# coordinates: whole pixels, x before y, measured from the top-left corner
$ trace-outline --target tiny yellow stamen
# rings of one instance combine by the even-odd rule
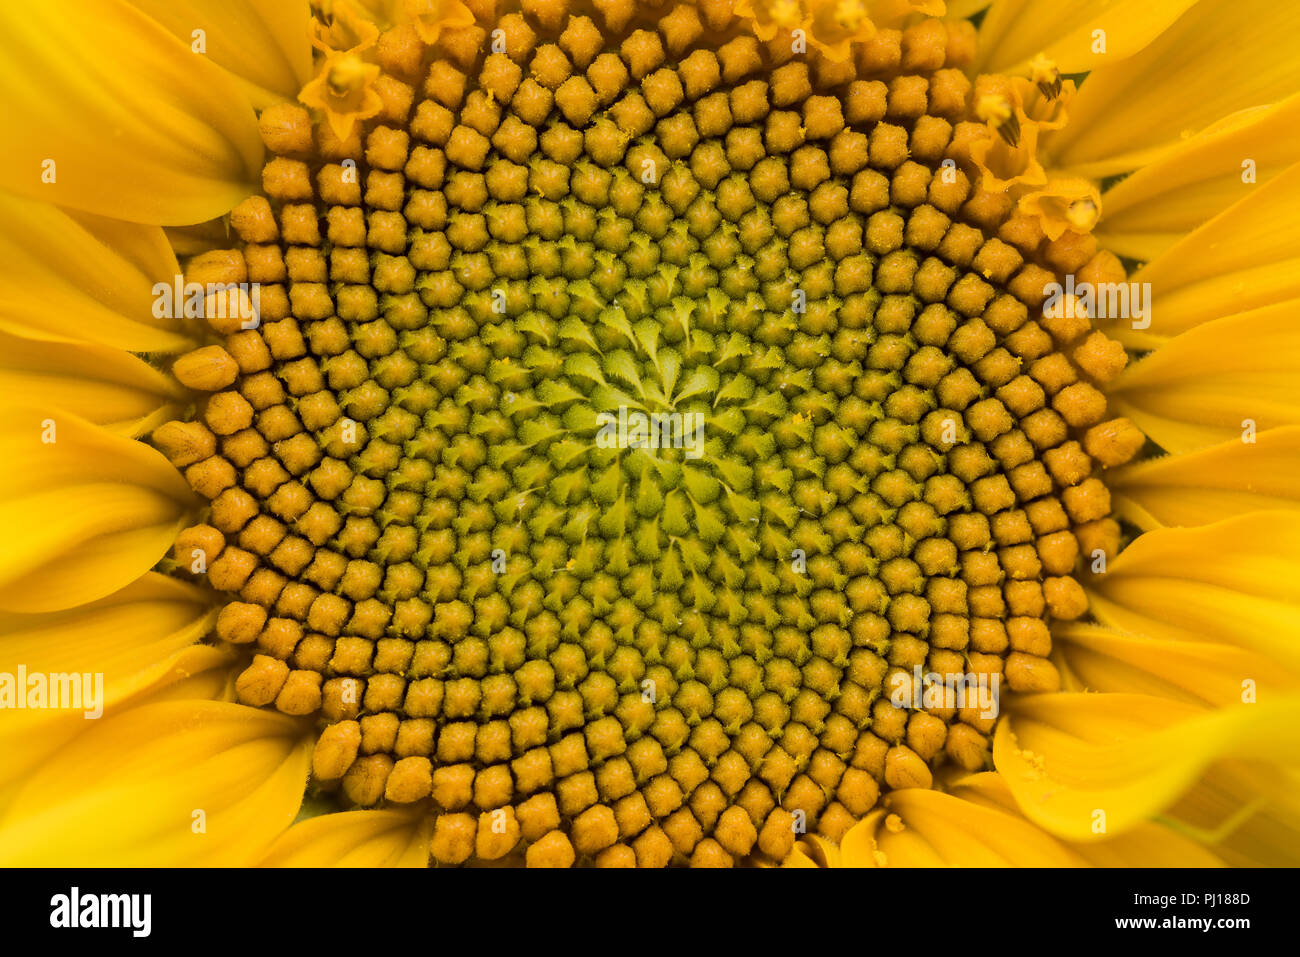
[[[835,9],[835,22],[846,30],[854,31],[861,27],[867,17],[867,10],[861,0],[839,0]]]
[[[329,69],[326,82],[330,92],[336,98],[342,98],[355,93],[363,87],[367,81],[367,65],[358,55],[350,54],[339,58]]]
[[[1054,60],[1040,53],[1030,61],[1031,79],[1047,99],[1055,99],[1060,95],[1062,87],[1062,80],[1060,71]]]
[[[1020,138],[1020,124],[1012,105],[1005,96],[994,92],[981,96],[976,106],[976,113],[978,117],[993,128],[1012,147],[1017,146]]]
[[[769,7],[769,13],[773,20],[782,28],[791,29],[800,23],[803,18],[803,14],[800,3],[796,0],[773,0]]]
[[[1071,203],[1065,216],[1077,232],[1090,232],[1096,224],[1099,217],[1099,208],[1091,199],[1085,198]]]

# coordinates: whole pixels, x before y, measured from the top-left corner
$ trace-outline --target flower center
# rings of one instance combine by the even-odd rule
[[[261,123],[273,152],[259,196],[234,211],[240,249],[198,257],[189,279],[260,283],[261,326],[211,319],[223,340],[177,362],[177,378],[211,393],[192,422],[166,424],[154,437],[211,505],[205,521],[181,534],[175,561],[229,596],[216,635],[249,655],[235,686],[240,700],[318,721],[313,786],[351,807],[430,801],[437,862],[500,858],[524,844],[536,864],[567,852],[604,864],[781,860],[804,829],[839,836],[890,788],[930,786],[936,767],[985,768],[1000,690],[1054,690],[1048,620],[1081,615],[1085,599],[1072,575],[1081,551],[1115,534],[1092,460],[1132,441],[1105,417],[1099,382],[1115,353],[1082,324],[1043,318],[1043,287],[1069,265],[1001,195],[978,191],[957,140],[980,124],[942,31],[881,32],[878,43],[926,54],[924,68],[887,70],[784,54],[733,24],[719,32],[683,6],[656,21],[646,13],[602,32],[587,16],[511,15],[425,43],[401,26],[379,39],[377,77],[354,55],[328,70],[335,98],[378,103],[370,114],[309,122],[301,107],[271,107]]]

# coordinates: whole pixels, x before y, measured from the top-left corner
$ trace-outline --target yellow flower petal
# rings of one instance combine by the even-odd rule
[[[104,673],[105,706],[129,696],[167,669],[164,662],[208,633],[217,612],[209,593],[186,582],[151,572],[116,593],[77,607],[53,613],[28,614],[0,612],[0,671],[12,672],[17,664],[25,664],[30,672],[94,671]]]
[[[1152,162],[1210,124],[1243,109],[1281,101],[1300,89],[1300,5],[1264,0],[1238,0],[1234,2],[1199,2],[1143,49],[1119,63],[1094,69],[1072,103],[1070,125],[1044,143],[1045,165],[1071,174],[1096,178],[1130,170]]]
[[[1300,558],[1294,546],[1300,539],[1300,517],[1292,512],[1256,513],[1197,528],[1156,530],[1142,535],[1110,563],[1109,570],[1087,582],[1092,612],[1099,621],[1132,634],[1163,640],[1220,642],[1251,650],[1293,671],[1300,670]]]
[[[877,856],[877,848],[875,838],[877,828],[884,819],[885,814],[881,809],[870,813],[845,833],[840,843],[838,866],[853,868],[872,868],[881,866],[881,862]]]
[[[1063,73],[1080,73],[1121,61],[1147,46],[1196,0],[1077,0],[1063,5],[1057,0],[1001,0],[993,4],[980,26],[976,68],[980,72],[1020,72],[1035,55],[1042,53],[1054,60]],[[1097,45],[1093,31],[1105,30],[1105,52],[1093,52]]]
[[[159,23],[192,50],[202,40],[205,56],[240,79],[245,91],[258,109],[278,100],[292,100],[311,76],[311,48],[309,40],[311,13],[308,3],[285,3],[281,0],[128,0]],[[197,30],[203,30],[202,38],[194,36]]]
[[[1071,843],[1071,847],[1094,867],[1125,868],[1195,868],[1222,867],[1226,864],[1209,849],[1165,826],[1155,823],[1144,822],[1136,825],[1129,831],[1111,840],[1082,844]]]
[[[791,855],[783,862],[782,867],[821,867],[836,868],[844,866],[839,846],[819,834],[809,834],[800,839]]]
[[[1300,758],[1300,738],[1291,730],[1300,718],[1300,697],[1211,711],[1153,696],[1061,693],[1017,698],[994,734],[994,761],[1027,818],[1067,840],[1090,841],[1126,832],[1172,805],[1214,761],[1231,758],[1291,763]]]
[[[1294,165],[1264,185],[1257,186],[1241,200],[1201,226],[1133,275],[1133,282],[1149,283],[1156,297],[1149,330],[1133,330],[1129,323],[1116,323],[1110,333],[1130,347],[1153,348],[1165,340],[1211,320],[1300,297],[1300,233],[1294,225],[1300,213],[1300,165]]]
[[[98,427],[67,412],[19,405],[0,411],[0,460],[7,464],[0,481],[0,523],[9,537],[0,555],[0,609],[15,611],[46,611],[67,608],[111,594],[143,574],[167,551],[195,498],[181,477],[160,453],[144,444]]]
[[[84,716],[88,709],[111,715],[124,702],[149,689],[230,661],[230,651],[194,644],[208,632],[216,615],[208,595],[197,587],[151,572],[120,591],[95,602],[52,614],[0,614],[0,672],[15,675],[21,665],[28,674],[101,674],[102,685],[96,686],[93,676],[80,710],[52,709],[7,709],[0,712],[0,751],[7,757],[0,771],[0,788],[23,774],[70,737],[95,725]],[[86,697],[89,690],[97,700],[92,704]]]
[[[1154,695],[1193,704],[1219,707],[1241,703],[1246,682],[1261,700],[1288,693],[1294,686],[1295,675],[1257,652],[1225,644],[1206,642],[1137,637],[1092,624],[1066,623],[1053,628],[1054,648],[1065,667],[1061,669],[1067,689]]]
[[[105,680],[105,697],[113,714],[125,708],[163,701],[216,700],[233,700],[233,675],[229,667],[234,657],[229,650],[201,644],[191,644],[171,654],[161,662],[145,667],[129,681],[123,681],[120,674],[112,679],[128,693],[119,701],[109,691],[109,676]],[[0,816],[4,812],[33,769],[77,736],[98,726],[100,720],[88,720],[79,712],[58,712],[58,717],[37,724],[24,722],[33,711],[8,711],[0,722],[0,744],[6,756],[6,764],[0,771]]]
[[[1104,194],[1105,215],[1094,233],[1102,246],[1117,254],[1144,261],[1154,259],[1191,231],[1253,193],[1296,161],[1298,152],[1291,134],[1300,124],[1300,95],[1294,95],[1275,105],[1246,109],[1215,124],[1200,134],[1183,142],[1156,162],[1133,173]],[[1216,264],[1221,252],[1237,253],[1235,244],[1226,249],[1220,244],[1206,261]],[[1254,233],[1242,237],[1251,253],[1262,251]],[[1244,182],[1246,162],[1250,162],[1252,181]],[[1181,256],[1169,261],[1186,266],[1188,258]]]
[[[127,353],[111,347],[37,341],[16,337],[0,330],[0,391],[10,395],[21,395],[35,405],[66,410],[98,424],[137,438],[173,416],[186,400],[184,392],[175,381],[147,363]]]
[[[940,0],[862,0],[868,17],[877,28],[899,29],[914,21],[918,16],[939,18],[944,17],[952,18],[958,15],[952,11],[953,4]],[[820,0],[821,5],[840,5],[844,0]],[[810,0],[810,6],[818,6],[818,0]]]
[[[1072,854],[1097,867],[1212,867],[1224,865],[1220,859],[1193,840],[1167,827],[1154,823],[1142,823],[1125,834],[1108,839],[1085,843],[1063,842]],[[952,793],[957,797],[1022,817],[1020,810],[1004,778],[995,772],[983,772],[963,778],[953,788]]]
[[[1238,438],[1189,453],[1144,460],[1112,471],[1106,479],[1115,512],[1145,529],[1167,526],[1190,526],[1206,524],[1255,511],[1300,509],[1300,428],[1292,426],[1260,432],[1251,443]]]
[[[104,720],[57,753],[30,776],[0,820],[0,862],[7,866],[223,866],[252,864],[292,821],[298,811],[310,764],[310,742],[303,725],[278,713],[222,702],[176,701],[143,705]]]
[[[869,815],[846,834],[842,850],[817,837],[803,840],[784,867],[934,867],[938,866],[1121,867],[1146,866],[1179,867],[1221,867],[1223,862],[1197,841],[1172,828],[1155,823],[1139,822],[1128,833],[1084,843],[1061,840],[1026,818],[1003,777],[994,771],[969,775],[950,783],[946,791],[910,789],[891,792],[884,800],[885,807]]]
[[[1159,820],[1206,845],[1231,866],[1295,867],[1300,861],[1300,774],[1294,769],[1279,769],[1237,761],[1223,763],[1212,769]]]
[[[277,839],[261,862],[262,866],[291,867],[427,867],[429,858],[429,841],[434,816],[424,807],[402,810],[362,810],[322,814],[295,824]]]
[[[194,700],[235,702],[234,682],[238,670],[228,667],[239,658],[231,649],[196,643],[174,655],[174,664],[159,680],[129,699],[133,706],[166,701],[187,701]]]
[[[6,188],[25,196],[131,222],[167,225],[200,222],[225,213],[257,187],[263,152],[252,107],[236,79],[123,0],[70,0],[57,4],[0,4],[0,30],[6,38],[6,57],[0,71],[0,95],[6,103],[8,141],[0,156],[0,173]]]
[[[892,792],[885,798],[886,808],[900,818],[905,830],[894,832],[887,826],[877,829],[877,843],[885,855],[888,866],[927,866],[927,861],[936,860],[947,866],[1003,867],[1008,866],[1050,867],[1077,866],[1084,862],[1052,837],[1019,816],[970,802],[953,795],[930,789],[906,789]]]
[[[136,352],[181,351],[193,347],[176,320],[153,318],[153,285],[158,282],[172,283],[181,270],[162,229],[65,211],[47,203],[36,202],[0,192],[0,218],[8,225],[0,234],[0,329],[19,336],[58,341],[98,343]]]
[[[225,216],[207,222],[188,226],[167,227],[163,230],[172,249],[177,257],[183,260],[217,249],[227,250],[231,248],[233,241],[229,220]]]
[[[1300,423],[1300,390],[1296,387],[1300,367],[1300,326],[1295,322],[1295,305],[1285,303],[1202,324],[1165,343],[1158,350],[1128,367],[1110,386],[1113,411],[1131,418],[1150,438],[1169,451],[1184,452],[1241,437],[1250,428],[1260,431]]]
[[[881,826],[878,818],[874,833],[875,841],[874,858],[878,867],[902,868],[937,868],[951,866],[950,859],[971,861],[973,866],[991,867],[998,866],[999,861],[990,855],[977,853],[976,846],[968,842],[946,849],[953,857],[946,857],[921,834],[907,827],[893,832],[886,826]],[[889,821],[888,815],[882,820]]]
[[[783,868],[809,868],[816,869],[821,866],[810,857],[800,846],[796,846],[782,864]]]

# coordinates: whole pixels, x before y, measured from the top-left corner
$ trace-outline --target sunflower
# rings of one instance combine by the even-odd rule
[[[1296,541],[1300,541],[1300,338],[1287,314],[1300,295],[1294,126],[1300,118],[1300,9],[1264,1],[879,0],[315,0],[70,0],[1,10],[8,145],[1,158],[0,340],[3,553],[0,568],[0,860],[13,865],[525,865],[534,866],[1278,865],[1300,860]],[[102,680],[94,721],[54,695]]]

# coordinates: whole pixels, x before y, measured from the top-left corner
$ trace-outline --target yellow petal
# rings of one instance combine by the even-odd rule
[[[0,671],[12,673],[16,664],[25,664],[30,672],[94,671],[104,673],[105,707],[130,696],[167,669],[162,663],[206,635],[215,618],[216,608],[210,595],[202,589],[170,577],[151,572],[116,593],[78,607],[51,613],[29,614],[0,612]]]
[[[207,222],[188,226],[166,227],[164,232],[170,245],[176,256],[184,260],[212,250],[229,250],[235,241],[232,236],[229,220],[225,216]]]
[[[876,830],[885,817],[884,810],[877,810],[870,813],[845,833],[840,844],[839,866],[850,868],[874,868],[880,866],[875,838]]]
[[[1131,174],[1104,194],[1104,217],[1094,233],[1101,245],[1116,254],[1144,261],[1154,259],[1187,234],[1241,200],[1246,199],[1295,162],[1298,153],[1291,134],[1300,124],[1300,95],[1294,95],[1278,104],[1247,109],[1214,124],[1199,135],[1184,141],[1156,162]],[[1265,252],[1254,233],[1239,237],[1249,243],[1251,253]],[[1246,162],[1250,161],[1250,182],[1244,182]],[[1185,267],[1187,260],[1180,258],[1174,262]],[[1233,246],[1226,250],[1230,255],[1238,250]]]
[[[994,0],[947,0],[945,13],[947,20],[966,19],[991,5]]]
[[[262,866],[289,867],[427,867],[429,858],[429,840],[434,815],[425,807],[415,809],[393,810],[363,810],[327,813],[298,822],[277,839],[261,862]]]
[[[812,859],[800,846],[796,846],[782,863],[783,868],[806,868],[816,869],[821,866]]]
[[[1142,823],[1127,833],[1108,839],[1084,843],[1062,842],[1072,854],[1096,867],[1207,867],[1224,866],[1219,858],[1195,841],[1169,828],[1156,823]],[[962,778],[951,790],[954,796],[1008,813],[1023,817],[1012,793],[1002,776],[995,772],[983,772]]]
[[[926,17],[953,17],[957,15],[952,12],[953,4],[940,0],[865,0],[866,16],[878,28],[900,29],[912,22],[920,15]],[[818,6],[818,0],[809,0],[807,5],[810,9]]]
[[[235,657],[230,650],[202,644],[190,644],[170,654],[159,663],[147,663],[132,677],[116,673],[105,679],[106,714],[115,714],[129,707],[162,701],[233,700],[233,673],[230,666]],[[0,746],[6,756],[5,766],[0,771],[0,817],[23,785],[29,773],[74,738],[97,727],[100,720],[88,720],[79,712],[46,712],[56,716],[32,718],[32,710],[10,710],[0,717]]]
[[[402,19],[402,12],[403,0],[353,0],[357,13],[368,18],[382,28],[386,28]]]
[[[907,827],[897,831],[890,830],[886,823],[878,823],[874,833],[876,866],[894,868],[937,868],[950,866],[949,860],[921,834]],[[987,855],[976,855],[971,842],[963,842],[960,846],[949,849],[955,858],[979,862],[975,866],[989,867],[996,866],[998,862]],[[888,822],[891,816],[887,815],[881,820]]]
[[[1086,844],[1070,843],[1071,848],[1094,867],[1125,868],[1200,868],[1225,866],[1225,862],[1199,843],[1166,826],[1151,822],[1135,824],[1129,831],[1110,840],[1102,840]]]
[[[310,762],[310,742],[302,724],[277,713],[224,702],[172,701],[144,705],[106,719],[59,751],[28,778],[0,820],[0,860],[7,866],[223,866],[252,864],[293,820],[300,805]]]
[[[14,406],[0,410],[0,460],[7,464],[0,478],[0,523],[9,538],[0,555],[0,609],[32,612],[64,609],[111,594],[143,574],[168,550],[195,499],[184,480],[160,453],[144,444],[97,427],[69,413],[29,406]]]
[[[0,613],[0,672],[16,676],[20,665],[29,674],[82,674],[82,707],[78,709],[7,709],[0,712],[0,751],[7,757],[0,771],[0,786],[23,774],[66,739],[93,726],[95,719],[86,719],[86,711],[112,714],[125,702],[144,691],[229,661],[230,652],[196,644],[209,630],[216,615],[209,595],[200,588],[151,572],[120,591],[94,602],[60,612],[40,614]]]
[[[1281,101],[1300,89],[1300,6],[1268,0],[1238,0],[1234,2],[1199,2],[1144,48],[1122,62],[1097,68],[1090,74],[1072,103],[1070,125],[1044,142],[1045,165],[1076,175],[1098,178],[1135,169],[1158,159],[1161,154],[1213,123],[1240,110]]]
[[[260,109],[273,102],[292,99],[311,77],[310,8],[307,3],[285,3],[280,0],[130,0],[131,4],[150,16],[192,50],[202,40],[205,56],[240,79],[254,106]],[[204,31],[201,38],[194,34],[199,30]]]
[[[1231,866],[1295,867],[1300,861],[1300,774],[1294,769],[1280,769],[1239,761],[1226,761],[1213,768],[1180,800],[1161,817],[1161,821],[1206,845]]]
[[[1171,805],[1190,788],[1212,762],[1232,758],[1293,763],[1300,755],[1300,738],[1291,730],[1300,718],[1300,697],[1209,711],[1154,696],[1062,693],[1017,698],[994,734],[994,761],[1027,818],[1067,840],[1090,841],[1127,832]]]
[[[1194,867],[1222,866],[1222,861],[1198,842],[1172,828],[1149,822],[1138,823],[1126,834],[1083,843],[1060,840],[1025,817],[1001,774],[987,772],[964,777],[950,785],[948,792],[913,789],[892,792],[885,799],[885,808],[868,816],[846,834],[843,857],[809,846],[801,859],[787,861],[786,866],[825,867],[879,866],[896,867],[988,866],[1076,867],[1081,866],[1130,867],[1137,866]]]
[[[167,30],[123,0],[70,0],[57,4],[0,4],[0,30],[6,38],[6,57],[0,71],[0,95],[6,103],[8,143],[0,155],[0,173],[6,188],[25,196],[132,222],[165,225],[199,222],[223,214],[256,188],[263,152],[251,103],[233,76],[171,35]]]
[[[1290,426],[1261,432],[1250,443],[1237,438],[1193,452],[1145,460],[1111,471],[1105,481],[1112,494],[1112,505],[1117,513],[1143,528],[1202,525],[1255,511],[1300,509],[1300,428]]]
[[[1116,323],[1110,333],[1130,347],[1148,349],[1208,321],[1300,297],[1300,234],[1294,227],[1295,217],[1300,216],[1300,165],[1294,165],[1264,185],[1253,187],[1251,192],[1132,275],[1132,281],[1148,283],[1155,294],[1150,329],[1134,331],[1129,323]]]
[[[143,434],[175,415],[187,396],[175,380],[134,356],[113,347],[37,341],[16,337],[0,330],[0,392],[23,396],[34,405],[65,410],[133,437]]]
[[[877,841],[890,866],[927,866],[928,861],[937,860],[944,866],[1000,867],[1013,866],[1046,867],[1079,866],[1083,861],[1054,838],[1019,816],[970,802],[953,795],[930,789],[907,789],[890,792],[885,799],[885,806],[900,818],[905,830],[894,832],[887,825],[877,830]]]
[[[230,666],[238,661],[238,654],[229,648],[197,643],[185,648],[174,657],[174,665],[156,682],[130,698],[132,706],[167,701],[183,701],[196,700],[234,702],[236,698],[234,684],[239,669]]]
[[[1196,0],[1077,0],[1063,5],[1057,0],[998,0],[980,24],[976,69],[980,72],[1018,72],[1036,55],[1042,53],[1054,60],[1063,74],[1089,71],[1121,61],[1147,46]],[[1095,30],[1105,30],[1104,52],[1098,52]]]
[[[1300,539],[1300,517],[1292,512],[1254,513],[1202,527],[1182,529],[1165,528],[1143,534],[1110,563],[1109,570],[1087,582],[1092,613],[1101,622],[1134,635],[1163,640],[1220,642],[1253,651],[1291,670],[1300,670],[1300,557],[1294,546]]]
[[[1068,690],[1078,690],[1153,695],[1198,705],[1218,707],[1242,703],[1245,689],[1265,701],[1294,689],[1296,675],[1257,652],[1230,645],[1207,642],[1137,637],[1092,624],[1068,623],[1053,627],[1054,649],[1065,666],[1061,671],[1073,679]]]
[[[783,863],[782,867],[821,867],[836,868],[844,866],[839,846],[819,834],[809,834],[800,839],[791,855]]]
[[[0,233],[0,329],[27,338],[103,344],[138,352],[180,352],[192,346],[176,320],[153,318],[153,285],[158,282],[172,283],[181,270],[162,229],[65,211],[47,203],[37,202],[0,192],[0,217],[7,225]]]
[[[1171,452],[1185,452],[1241,437],[1250,428],[1260,431],[1300,423],[1300,390],[1296,387],[1300,364],[1300,331],[1293,304],[1280,304],[1203,324],[1163,344],[1158,350],[1128,367],[1110,387],[1112,406],[1118,414],[1130,417],[1150,438]]]

